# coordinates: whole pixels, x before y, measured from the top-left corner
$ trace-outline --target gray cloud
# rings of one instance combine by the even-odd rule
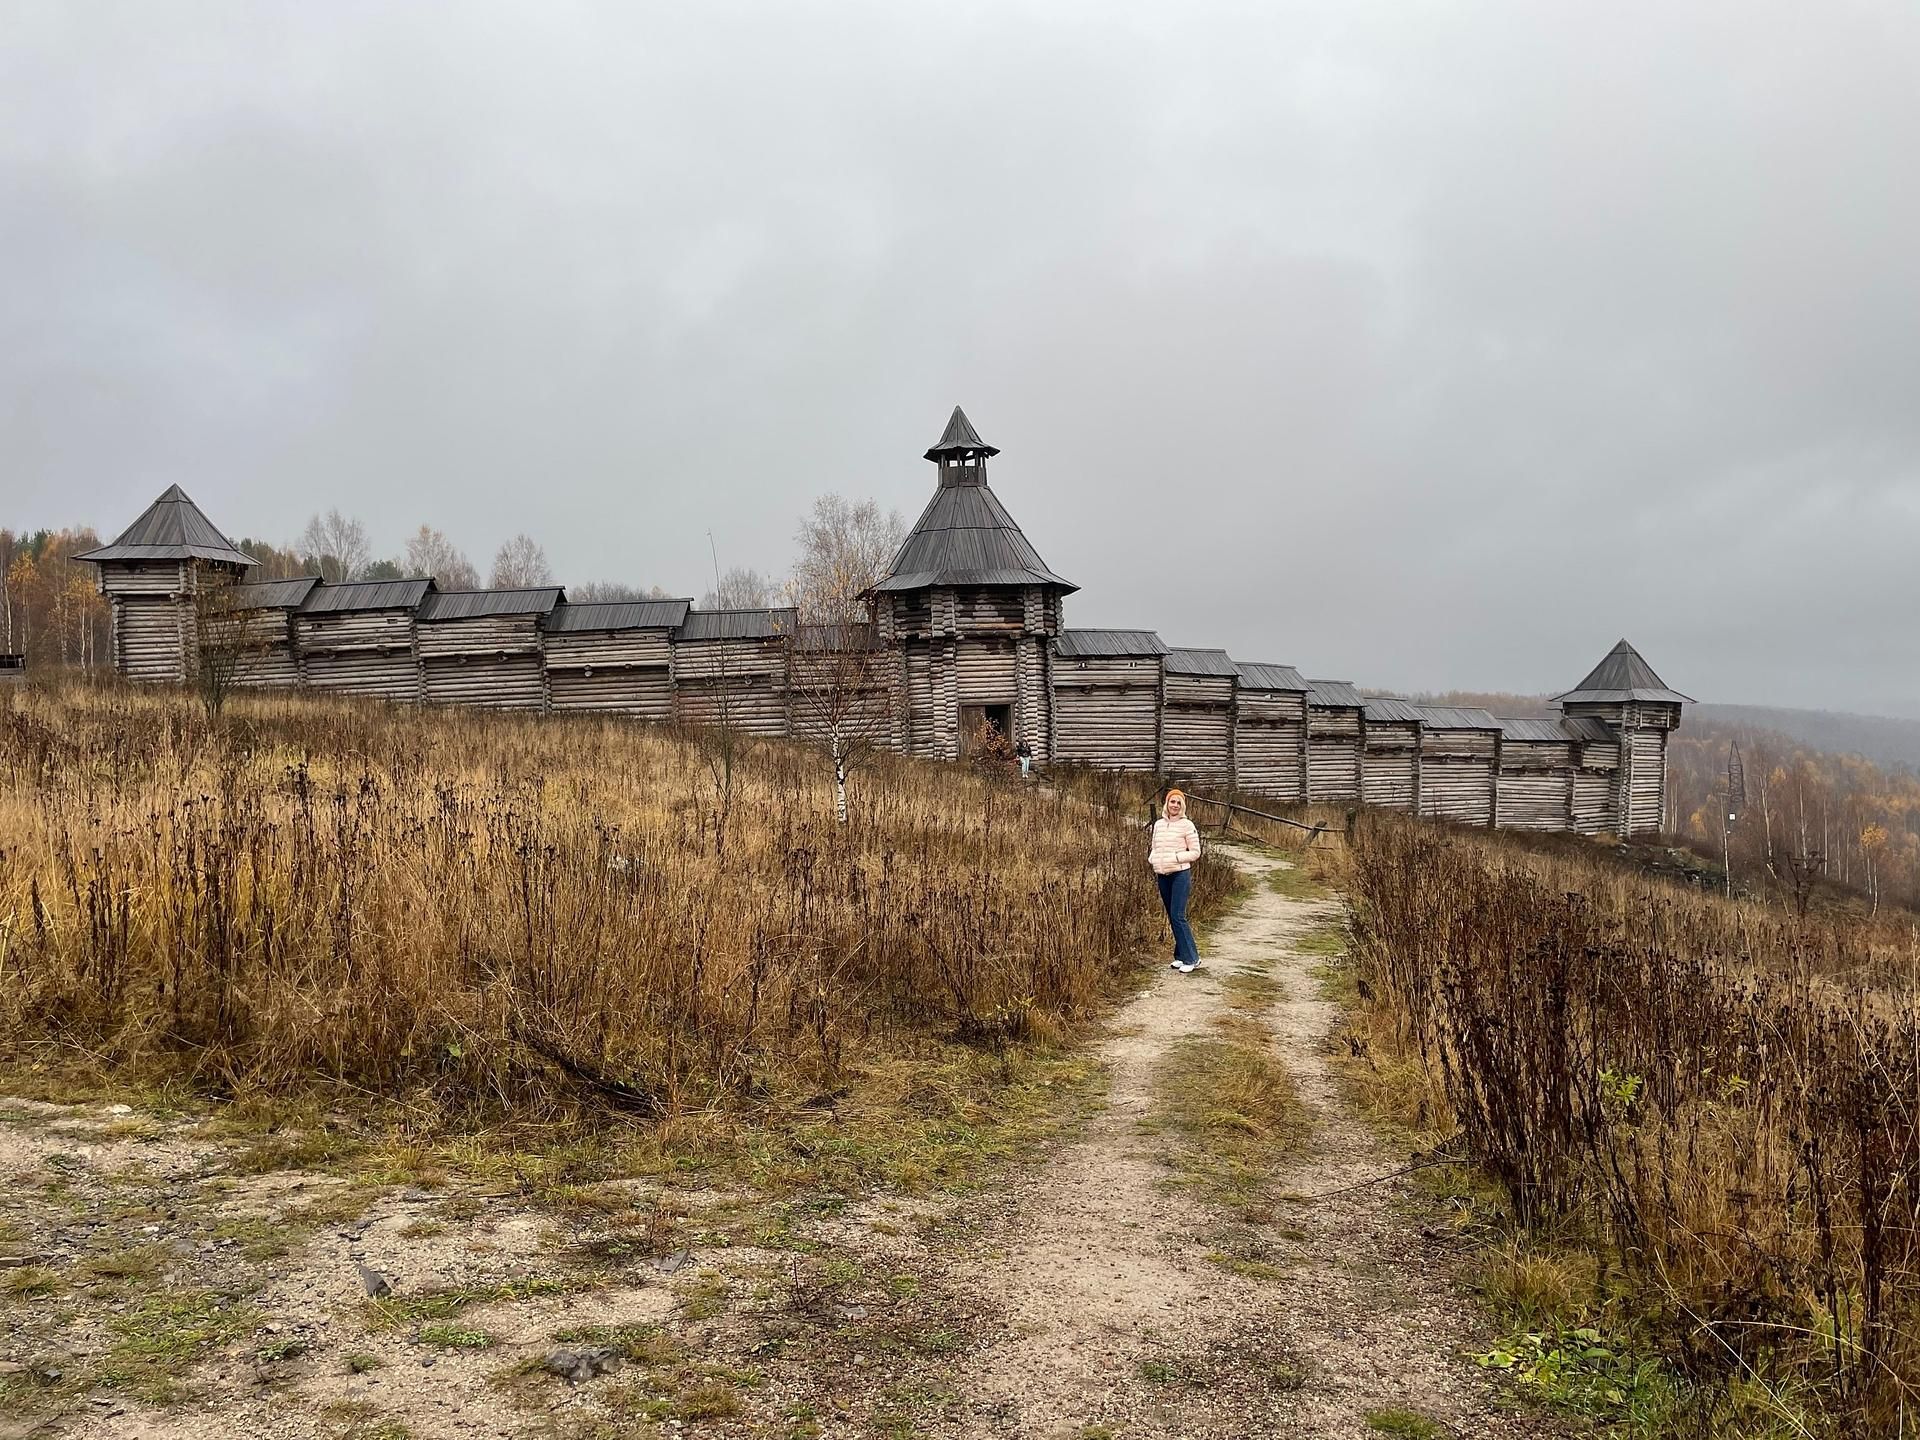
[[[706,588],[709,529],[726,564],[780,566],[800,510],[831,488],[918,511],[932,480],[919,456],[957,400],[1003,451],[993,483],[1053,567],[1084,585],[1069,613],[1387,686],[1547,689],[1570,684],[1623,632],[1681,689],[1712,699],[1920,710],[1920,205],[1910,154],[1920,123],[1920,13],[1907,3],[1416,6],[1336,0],[1296,5],[91,5],[13,5],[0,55],[0,521],[117,527],[175,481],[233,533],[291,536],[316,507],[361,513],[386,551],[424,519],[481,556],[522,528],[544,543],[559,575]]]

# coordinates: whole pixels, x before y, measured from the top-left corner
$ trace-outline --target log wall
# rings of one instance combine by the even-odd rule
[[[1285,667],[1248,666],[1226,675],[1204,673],[1222,652],[1174,652],[1186,668],[1169,669],[1162,656],[1059,653],[1060,596],[1042,586],[964,586],[878,597],[872,677],[853,706],[863,738],[930,759],[959,755],[962,706],[1008,706],[1014,739],[1028,744],[1035,760],[1144,771],[1289,802],[1387,807],[1466,824],[1634,836],[1658,832],[1663,816],[1667,732],[1680,721],[1674,704],[1569,705],[1566,738],[1503,739],[1502,732],[1367,719],[1417,709],[1313,703],[1300,692],[1260,688]],[[662,627],[588,631],[544,628],[538,613],[423,618],[433,607],[354,610],[267,609],[246,614],[235,683],[263,688],[302,685],[388,699],[553,712],[597,712],[817,740],[824,729],[817,708],[797,703],[792,638],[787,633],[721,634],[730,621],[699,627],[699,639]],[[175,562],[101,563],[102,585],[112,604],[113,663],[130,679],[177,683],[190,677],[195,647],[195,567]],[[1503,728],[1526,736],[1522,721]]]

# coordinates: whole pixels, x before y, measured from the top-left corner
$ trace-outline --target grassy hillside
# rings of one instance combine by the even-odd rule
[[[1597,854],[1549,853],[1496,833],[1451,831],[1377,814],[1363,828],[1350,863],[1360,1079],[1384,1107],[1423,1118],[1437,1136],[1450,1135],[1501,1189],[1505,1211],[1484,1217],[1484,1291],[1513,1332],[1485,1356],[1543,1399],[1620,1424],[1620,1434],[1743,1440],[1907,1435],[1920,1383],[1920,1134],[1911,1100],[1920,1082],[1912,935],[1908,924],[1720,899],[1645,879]]]
[[[75,685],[22,692],[0,711],[0,918],[0,1053],[153,1074],[227,1092],[332,1086],[382,1096],[425,1091],[449,1109],[526,1114],[577,1101],[659,1115],[830,1092],[866,1059],[931,1036],[991,1047],[1054,1036],[1092,1010],[1158,921],[1134,831],[1095,810],[961,769],[890,760],[858,777],[852,824],[836,824],[827,764],[804,747],[676,733],[606,718],[520,718],[289,696],[239,698],[214,732],[183,695]],[[1227,882],[1225,865],[1200,876],[1201,905]]]

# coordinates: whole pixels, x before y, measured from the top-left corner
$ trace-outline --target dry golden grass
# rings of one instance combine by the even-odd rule
[[[1516,1323],[1545,1323],[1600,1303],[1594,1280],[1576,1258],[1583,1248],[1615,1276],[1613,1312],[1630,1290],[1635,1325],[1654,1323],[1677,1373],[1719,1377],[1766,1397],[1790,1394],[1838,1434],[1897,1434],[1920,1393],[1920,1022],[1903,950],[1912,937],[1834,917],[1807,919],[1680,890],[1605,863],[1378,816],[1363,825],[1348,868],[1356,962],[1341,973],[1356,997],[1354,1062],[1347,1067],[1375,1111],[1414,1128],[1458,1131],[1475,1160],[1501,1184],[1527,1236],[1488,1264],[1483,1287]]]
[[[1093,808],[961,769],[888,760],[857,778],[852,824],[837,825],[825,760],[795,745],[743,741],[730,757],[714,739],[605,718],[545,719],[409,710],[314,696],[239,696],[214,734],[181,694],[74,685],[20,693],[0,718],[0,1048],[13,1056],[245,1095],[313,1090],[430,1095],[435,1112],[532,1114],[583,1098],[661,1118],[834,1095],[852,1064],[931,1036],[994,1048],[1061,1037],[1095,1008],[1159,920],[1134,830]],[[1232,884],[1225,865],[1202,873],[1198,908]]]

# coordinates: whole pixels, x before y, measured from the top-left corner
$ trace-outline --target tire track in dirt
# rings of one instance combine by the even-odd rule
[[[1397,1202],[1400,1181],[1369,1185],[1318,1201],[1281,1201],[1270,1221],[1254,1226],[1172,1186],[1160,1144],[1141,1124],[1154,1110],[1156,1075],[1177,1041],[1206,1033],[1228,1007],[1222,982],[1238,968],[1260,971],[1282,987],[1266,1018],[1311,1127],[1274,1183],[1280,1195],[1319,1195],[1392,1171],[1398,1158],[1345,1103],[1323,1050],[1338,1008],[1322,997],[1313,959],[1292,942],[1342,913],[1337,901],[1289,901],[1266,883],[1275,861],[1233,851],[1254,885],[1248,898],[1211,933],[1202,970],[1190,977],[1164,971],[1118,1013],[1100,1054],[1111,1081],[1105,1106],[1078,1137],[1017,1183],[972,1265],[952,1277],[1006,1322],[957,1378],[966,1412],[941,1434],[972,1437],[1320,1437],[1355,1440],[1380,1434],[1367,1417],[1398,1409],[1433,1422],[1435,1434],[1512,1438],[1556,1433],[1546,1422],[1502,1409],[1493,1382],[1461,1354],[1477,1322],[1448,1280],[1445,1262]],[[1272,1268],[1257,1276],[1233,1272],[1208,1259],[1221,1252],[1262,1254]]]

